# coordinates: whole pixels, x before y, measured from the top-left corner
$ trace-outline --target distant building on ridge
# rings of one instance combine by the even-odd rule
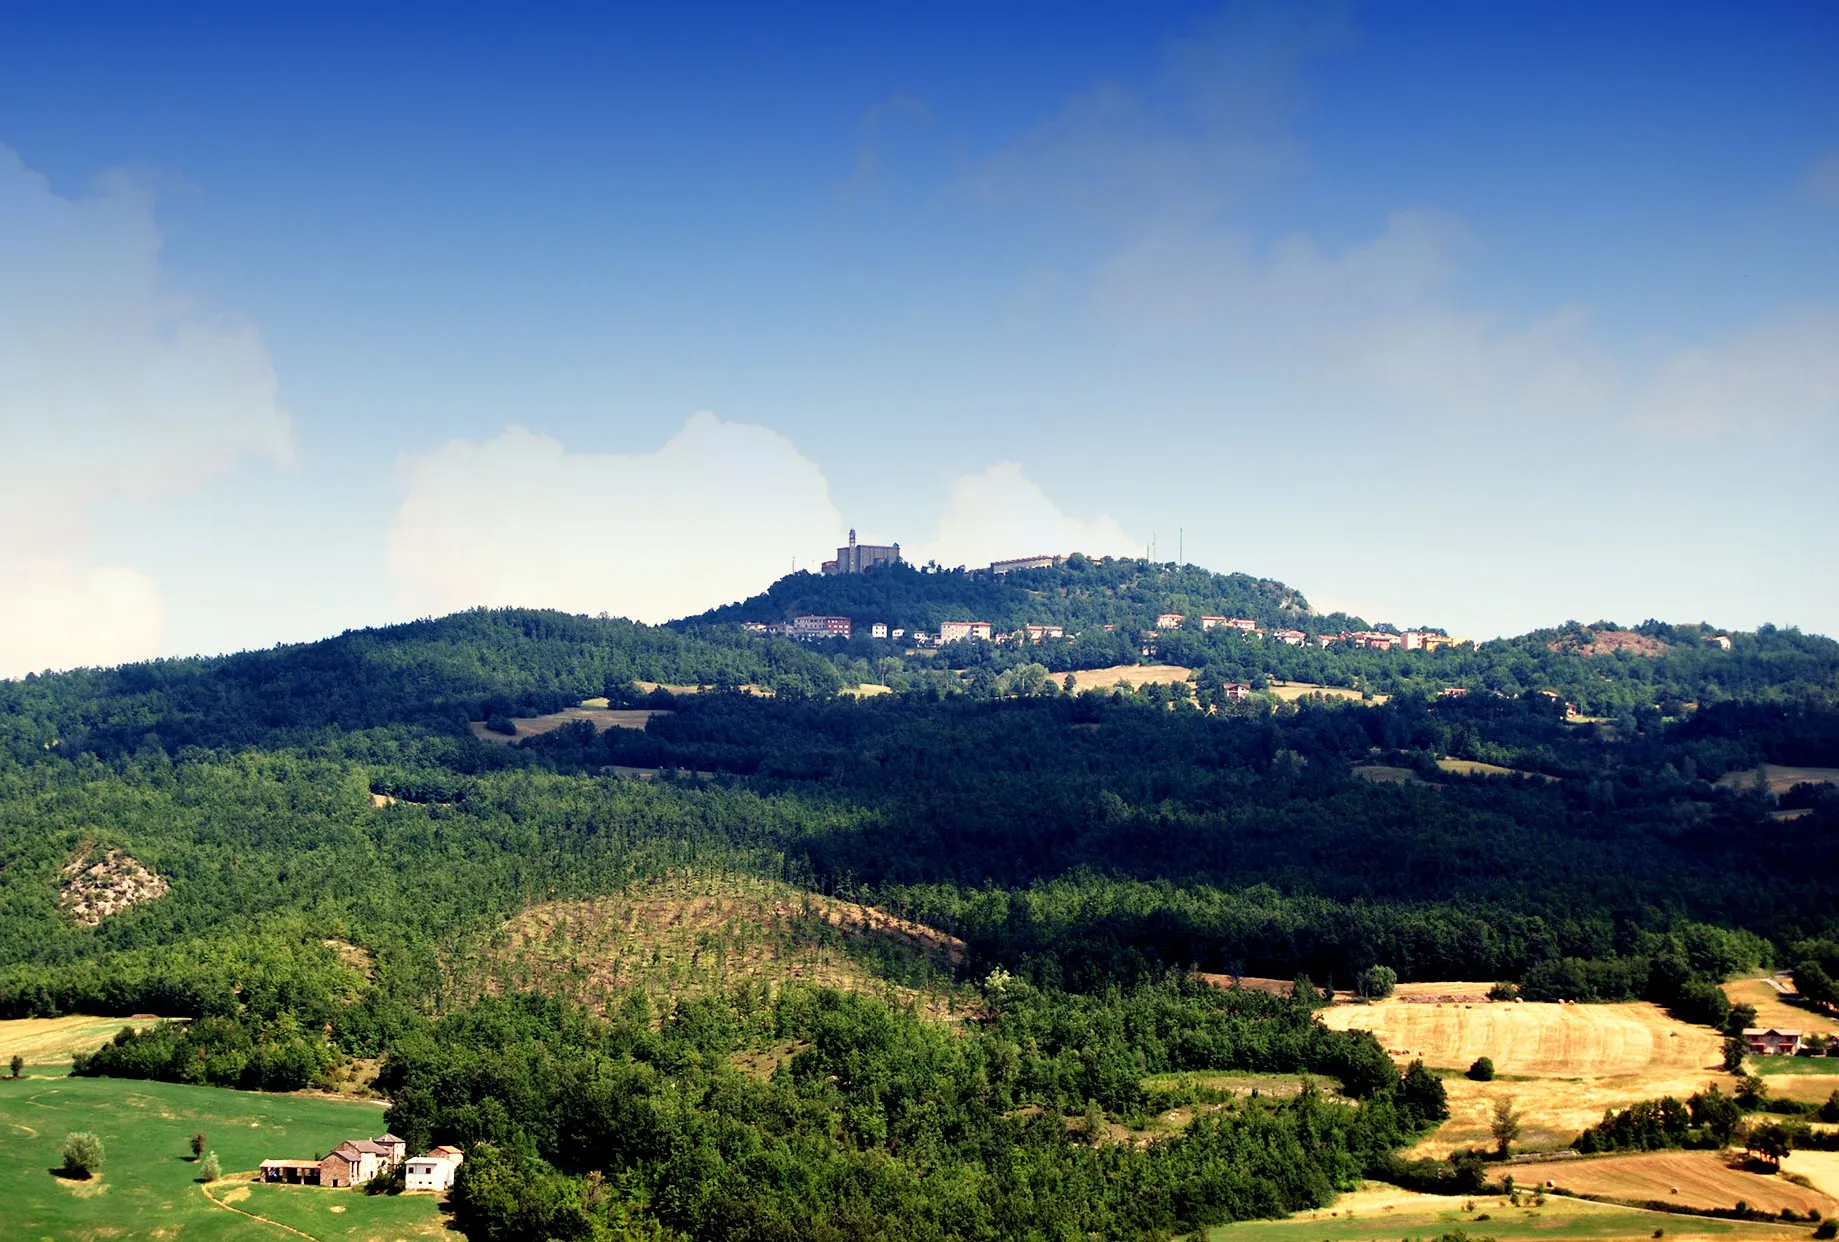
[[[847,546],[837,548],[837,558],[822,563],[821,570],[825,575],[852,574],[860,573],[873,566],[899,564],[902,560],[899,544],[883,545],[858,544],[856,530],[850,529]]]

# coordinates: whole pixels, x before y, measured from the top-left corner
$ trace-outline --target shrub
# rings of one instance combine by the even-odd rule
[[[508,736],[516,736],[517,730],[515,722],[507,716],[501,713],[496,713],[491,716],[487,722],[486,726],[489,731]]]
[[[60,1147],[63,1173],[71,1177],[90,1178],[101,1171],[104,1156],[103,1144],[95,1134],[88,1132],[72,1132],[66,1136]]]
[[[1361,997],[1367,999],[1383,999],[1392,995],[1397,982],[1397,974],[1392,968],[1382,965],[1376,965],[1359,973],[1356,979],[1356,990]]]
[[[1487,995],[1491,1001],[1512,1001],[1517,999],[1521,993],[1519,987],[1513,983],[1505,981],[1501,981],[1491,985]]]
[[[18,1079],[21,1077],[24,1065],[23,1055],[15,1054],[10,1058],[10,1069],[12,1079]]]
[[[190,1141],[190,1147],[195,1159],[201,1157],[207,1145],[206,1135],[202,1132],[193,1132]]]
[[[1483,1056],[1476,1059],[1469,1068],[1467,1072],[1467,1077],[1476,1081],[1492,1081],[1495,1076],[1495,1067],[1490,1057]]]
[[[1839,1218],[1830,1218],[1821,1222],[1814,1231],[1813,1238],[1822,1240],[1832,1239],[1839,1235]]]
[[[222,1176],[219,1158],[215,1152],[211,1152],[203,1158],[199,1172],[199,1181],[208,1182],[216,1180]]]

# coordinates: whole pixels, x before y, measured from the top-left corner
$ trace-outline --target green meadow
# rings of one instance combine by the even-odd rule
[[[383,1130],[382,1108],[366,1103],[126,1080],[30,1076],[0,1085],[0,1235],[9,1242],[87,1242],[92,1239],[157,1239],[161,1242],[205,1242],[306,1237],[328,1242],[389,1242],[454,1237],[431,1196],[368,1196],[359,1191],[252,1185],[253,1171],[267,1157],[316,1157],[346,1138],[375,1136]],[[106,1147],[101,1174],[86,1182],[59,1175],[59,1143],[68,1132],[95,1132]],[[188,1142],[195,1131],[203,1131],[226,1176],[207,1188],[200,1183]]]

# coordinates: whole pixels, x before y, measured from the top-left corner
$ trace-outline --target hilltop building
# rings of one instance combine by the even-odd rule
[[[851,529],[848,536],[848,544],[838,548],[836,559],[822,562],[821,571],[827,575],[850,574],[860,573],[874,566],[898,564],[902,562],[899,544],[883,545],[859,544],[856,531]]]

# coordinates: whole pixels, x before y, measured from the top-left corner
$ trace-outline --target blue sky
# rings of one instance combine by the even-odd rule
[[[936,6],[898,13],[759,6],[502,10],[62,6],[0,12],[0,362],[0,515],[16,534],[0,554],[0,672],[266,644],[478,603],[520,602],[659,618],[728,600],[821,555],[848,525],[952,564],[1038,551],[1159,552],[1286,579],[1321,604],[1483,635],[1600,616],[1839,628],[1839,578],[1832,571],[1839,413],[1839,10],[1818,4],[1734,7],[1603,6]]]

